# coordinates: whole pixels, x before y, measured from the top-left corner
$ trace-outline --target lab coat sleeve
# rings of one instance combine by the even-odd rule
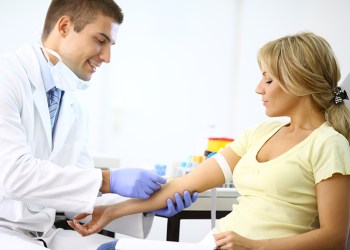
[[[91,213],[102,181],[101,170],[97,169],[85,170],[75,166],[58,166],[48,160],[39,160],[49,158],[50,150],[47,152],[40,152],[40,159],[33,152],[34,150],[31,141],[40,136],[41,131],[33,131],[34,139],[27,136],[35,127],[34,114],[35,110],[32,98],[26,98],[26,95],[31,95],[30,84],[24,89],[24,84],[16,84],[20,82],[28,81],[24,75],[21,79],[21,71],[15,76],[1,64],[3,60],[0,64],[0,133],[1,137],[0,144],[0,197],[25,202],[38,210],[42,207],[49,207],[59,210],[84,212]],[[33,120],[24,125],[22,120],[26,118]],[[21,68],[17,67],[19,72]]]
[[[0,160],[2,166],[1,171],[1,184],[4,196],[10,199],[23,201],[37,207],[48,207],[60,210],[91,213],[96,199],[102,178],[101,171],[97,169],[85,170],[72,166],[60,167],[48,161],[43,161],[23,156],[9,163],[6,163]]]

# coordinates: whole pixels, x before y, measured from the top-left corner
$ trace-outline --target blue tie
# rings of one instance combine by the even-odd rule
[[[57,116],[59,108],[60,100],[62,92],[61,90],[55,87],[54,87],[48,92],[49,96],[48,105],[49,109],[51,124],[52,131],[57,117]]]

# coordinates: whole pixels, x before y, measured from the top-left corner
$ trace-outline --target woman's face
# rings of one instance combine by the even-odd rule
[[[292,95],[287,93],[280,87],[280,83],[270,75],[263,63],[262,62],[261,68],[262,76],[261,80],[256,88],[256,93],[261,95],[262,99],[264,105],[266,110],[265,112],[267,116],[272,117],[288,116],[292,116],[300,106],[302,98],[297,96]]]

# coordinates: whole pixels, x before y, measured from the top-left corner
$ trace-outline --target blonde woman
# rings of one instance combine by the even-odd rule
[[[325,39],[312,33],[300,33],[292,36],[288,36],[269,42],[259,50],[258,59],[262,77],[255,91],[260,95],[268,117],[289,117],[289,122],[269,121],[250,129],[215,156],[207,160],[187,175],[173,180],[165,185],[148,200],[131,199],[123,203],[95,208],[91,221],[84,225],[70,222],[71,226],[83,236],[97,232],[112,220],[128,214],[154,210],[165,206],[167,198],[176,192],[182,193],[186,190],[201,192],[220,185],[232,178],[236,187],[241,194],[238,205],[234,205],[231,213],[219,221],[218,225],[207,237],[213,237],[218,249],[309,249],[345,249],[350,222],[350,112],[344,102],[348,98],[346,92],[336,85],[341,77],[338,64],[331,48]],[[83,218],[87,214],[80,214],[77,219]]]

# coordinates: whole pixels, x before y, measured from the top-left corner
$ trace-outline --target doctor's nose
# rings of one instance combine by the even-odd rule
[[[99,58],[101,62],[108,63],[110,62],[111,54],[111,50],[110,46],[106,46],[102,48],[99,55]]]

